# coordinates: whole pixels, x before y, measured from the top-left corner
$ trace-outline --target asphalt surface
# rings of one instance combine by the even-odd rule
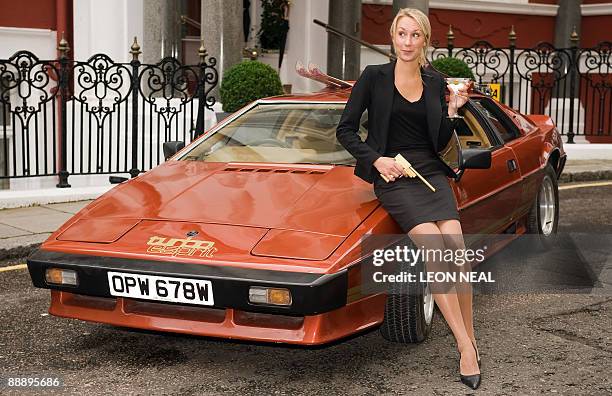
[[[382,339],[376,330],[323,347],[311,348],[229,341],[207,338],[139,331],[53,317],[47,314],[49,291],[32,288],[26,269],[0,272],[0,377],[11,375],[41,375],[62,377],[63,387],[44,393],[79,394],[403,394],[425,395],[468,394],[472,392],[458,381],[459,362],[452,335],[437,311],[431,336],[419,345],[392,344]],[[475,393],[496,395],[552,393],[574,395],[612,395],[612,298],[610,276],[604,276],[604,287],[583,294],[520,293],[479,294],[474,297],[476,329],[482,361],[483,384]],[[599,236],[612,235],[612,185],[560,191],[561,232],[580,232]],[[43,393],[32,389],[2,388],[0,394]],[[2,262],[0,266],[13,265],[22,261]]]

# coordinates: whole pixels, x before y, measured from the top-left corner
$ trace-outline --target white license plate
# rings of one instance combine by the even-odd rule
[[[111,295],[121,297],[127,297],[168,302],[192,304],[205,305],[214,305],[212,286],[211,281],[138,274],[115,272],[108,272],[108,282]]]

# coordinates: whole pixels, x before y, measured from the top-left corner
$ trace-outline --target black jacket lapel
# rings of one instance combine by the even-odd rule
[[[394,82],[395,78],[394,74],[396,62],[395,60],[383,65],[380,69],[380,79],[376,85],[374,99],[377,102],[373,105],[380,109],[380,130],[382,153],[386,150],[388,131],[394,95]],[[439,99],[440,86],[437,79],[433,76],[431,72],[425,69],[421,69],[421,73],[424,83],[424,92],[428,126],[428,132],[435,151],[437,146],[441,117],[441,105]]]
[[[374,104],[380,111],[379,117],[380,123],[380,128],[379,132],[382,140],[380,143],[382,153],[385,153],[387,144],[388,130],[393,101],[394,91],[394,72],[396,61],[392,61],[386,64],[385,64],[379,69],[381,74],[379,82],[376,86],[376,94],[373,99],[378,102]]]

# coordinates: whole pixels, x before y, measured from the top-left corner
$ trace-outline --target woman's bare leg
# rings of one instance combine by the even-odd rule
[[[475,343],[475,336],[473,324],[473,292],[471,283],[467,282],[461,284],[458,290],[458,297],[464,323],[468,335]],[[439,221],[437,223],[444,239],[446,248],[451,249],[465,249],[465,243],[463,238],[461,226],[458,220],[445,220]],[[464,265],[459,267],[462,271],[471,271],[471,263],[465,263]]]
[[[432,293],[435,301],[443,315],[456,340],[458,348],[461,354],[460,368],[460,372],[465,375],[471,375],[479,373],[475,352],[465,326],[458,298],[458,294],[453,288],[443,293]],[[445,249],[444,239],[437,224],[429,222],[417,225],[407,233],[417,248],[434,249]],[[429,268],[436,267],[436,263],[428,263],[427,264]]]
[[[465,328],[468,335],[477,351],[477,347],[473,322],[473,290],[471,282],[461,282],[456,285],[457,296]],[[458,220],[445,220],[436,222],[440,229],[445,242],[446,248],[455,250],[466,248],[460,223]],[[458,266],[458,270],[464,272],[469,272],[472,268],[472,262],[466,262],[462,265]],[[476,357],[479,358],[478,352]]]

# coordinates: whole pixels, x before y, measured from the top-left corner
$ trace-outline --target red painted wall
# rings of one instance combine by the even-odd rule
[[[583,16],[581,23],[581,30],[580,47],[593,47],[603,41],[612,41],[612,35],[609,30],[612,25],[612,15],[603,15],[599,16]],[[603,27],[608,27],[608,29],[602,28]]]
[[[432,27],[432,44],[436,47],[446,47],[447,43],[446,35],[450,24],[452,24],[455,37],[454,43],[455,47],[471,46],[476,40],[487,40],[495,47],[505,47],[509,45],[508,34],[513,24],[517,35],[516,45],[520,48],[530,48],[541,42],[554,42],[555,16],[539,16],[511,14],[459,11],[436,9],[430,9],[430,20]],[[384,5],[363,4],[362,9],[362,39],[373,44],[390,44],[389,29],[392,19],[392,6]],[[612,41],[612,35],[602,26],[612,26],[612,15],[582,17],[581,47],[592,47],[603,41]],[[538,0],[533,2],[553,4],[557,0]],[[605,2],[597,0],[585,0],[585,3]]]
[[[584,108],[585,132],[594,134],[586,138],[592,143],[612,143],[612,113],[610,110],[612,107],[612,97],[599,87],[612,84],[612,74],[606,74],[602,75],[598,74],[583,74],[580,79],[579,88],[579,93],[580,101]],[[607,70],[604,67],[602,71]],[[582,117],[583,113],[578,116]]]
[[[447,43],[446,34],[450,25],[452,25],[455,38],[454,43],[455,47],[471,46],[476,40],[486,40],[496,47],[505,47],[509,45],[508,34],[513,24],[517,35],[516,47],[531,47],[542,41],[553,42],[554,36],[555,18],[550,16],[540,16],[462,11],[435,9],[430,8],[430,20],[432,27],[432,44],[437,47],[446,47]],[[365,4],[362,7],[362,39],[374,44],[390,44],[389,29],[392,19],[392,6]]]
[[[35,28],[56,30],[56,0],[29,0],[25,1],[5,0],[0,0],[0,26],[8,27]]]
[[[446,45],[446,34],[450,25],[452,24],[455,38],[454,45],[458,47],[471,46],[476,40],[485,40],[489,42],[495,47],[509,47],[508,35],[513,24],[516,29],[516,47],[532,47],[543,41],[552,42],[554,38],[555,18],[548,16],[539,16],[480,12],[458,11],[434,9],[430,9],[430,21],[432,25],[432,40],[438,40],[441,44]]]

